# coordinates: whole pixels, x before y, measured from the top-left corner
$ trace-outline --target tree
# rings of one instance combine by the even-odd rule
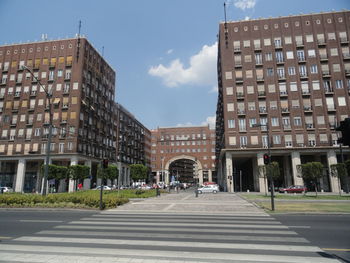
[[[117,167],[118,166],[112,165],[108,165],[108,167],[106,168],[104,168],[99,165],[97,173],[97,176],[103,180],[103,181],[107,180],[111,180],[112,182],[116,179],[117,179],[119,175],[119,171]]]
[[[317,180],[323,177],[324,176],[323,172],[324,168],[321,162],[310,162],[308,163],[299,165],[298,168],[301,177],[303,178],[304,182],[309,180],[310,182],[314,184],[315,188],[316,196],[316,198],[318,193],[317,190]]]
[[[341,182],[342,178],[345,182],[346,186],[347,189],[345,190],[348,192],[348,184],[347,176],[348,176],[346,164],[344,163],[339,163],[331,165],[331,175],[338,178],[339,194],[340,196],[341,194]]]
[[[130,166],[130,174],[133,181],[145,180],[147,177],[148,169],[145,165],[141,164],[133,164],[131,165]]]
[[[90,167],[85,165],[72,165],[68,167],[69,171],[69,178],[75,181],[75,189],[77,186],[77,182],[87,178],[90,176]]]
[[[64,166],[49,164],[48,169],[48,176],[47,180],[55,180],[55,191],[57,192],[59,187],[60,181],[60,180],[65,179],[67,179],[68,175],[68,168]],[[43,176],[45,167],[45,165],[44,163],[41,167],[41,176]]]

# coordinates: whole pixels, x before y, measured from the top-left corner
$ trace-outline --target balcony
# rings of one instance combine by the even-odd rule
[[[300,78],[303,79],[308,79],[308,77],[307,73],[300,73]]]
[[[283,59],[279,59],[275,62],[278,64],[284,64],[285,62]]]
[[[310,106],[304,106],[303,109],[304,107],[304,112],[307,113],[311,113],[312,111],[312,107]]]
[[[72,65],[72,61],[67,61],[66,63],[66,67],[71,67]]]
[[[261,45],[254,45],[254,50],[257,51],[261,51]]]
[[[328,58],[326,54],[321,54],[320,56],[320,60],[324,62],[328,61]]]
[[[241,116],[246,114],[245,110],[239,109],[237,110],[237,114]]]
[[[55,68],[56,67],[56,63],[50,63],[49,66],[49,68]]]
[[[255,63],[255,66],[258,67],[263,66],[263,65],[262,61],[258,61],[258,59]]]
[[[264,82],[264,78],[262,77],[257,77],[256,80],[258,82]]]
[[[259,113],[262,114],[267,114],[267,111],[266,107],[259,107]]]
[[[334,90],[331,88],[325,88],[324,90],[326,95],[333,95],[334,94]]]
[[[234,47],[234,51],[233,49],[234,53],[240,53],[241,51],[240,47]]]
[[[340,40],[341,44],[348,44],[349,42],[347,38],[348,37],[341,37]]]
[[[317,40],[318,47],[319,46],[325,46],[326,44],[325,40],[324,39],[321,39]]]
[[[350,53],[343,53],[343,59],[345,60],[349,60],[350,58]]]
[[[305,63],[306,61],[304,56],[298,56],[298,62],[301,63]]]
[[[239,100],[244,99],[244,93],[242,92],[236,92],[237,99],[241,99]]]
[[[285,76],[286,75],[278,75],[278,80],[280,81],[284,81],[286,79]]]
[[[345,74],[346,76],[350,76],[350,69],[345,69]]]
[[[331,76],[329,71],[322,71],[322,77],[326,78],[330,78]]]
[[[310,96],[310,90],[302,90],[302,96]]]
[[[261,98],[265,98],[266,96],[266,92],[264,91],[258,91],[258,97]]]
[[[283,125],[283,130],[287,131],[291,130],[291,125]]]
[[[327,111],[330,112],[335,112],[336,110],[335,106],[333,105],[332,107],[331,105],[327,107]]]
[[[296,43],[296,47],[299,48],[303,48],[304,46],[303,42],[301,41],[297,41]]]
[[[306,124],[306,129],[309,130],[314,130],[315,129],[313,124],[309,123]]]
[[[280,91],[280,97],[287,97],[288,95],[287,91]]]
[[[282,114],[289,114],[289,108],[287,107],[282,107],[281,110]]]
[[[243,83],[243,78],[236,78],[235,81],[237,83]]]
[[[237,68],[241,68],[242,66],[243,65],[239,62],[238,64],[238,62],[234,64],[236,65],[233,67]]]
[[[282,49],[284,47],[280,44],[275,44],[275,49]]]

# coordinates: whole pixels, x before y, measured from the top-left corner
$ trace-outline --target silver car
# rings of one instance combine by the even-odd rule
[[[10,187],[0,187],[0,193],[3,193],[1,192],[6,193],[13,192],[13,189]]]
[[[198,192],[199,194],[204,193],[212,193],[217,194],[215,193],[219,192],[219,188],[217,186],[209,185],[208,186],[204,186],[200,188],[198,188]]]

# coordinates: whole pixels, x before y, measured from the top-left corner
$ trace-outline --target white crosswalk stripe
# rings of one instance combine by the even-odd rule
[[[225,263],[234,262],[282,262],[299,263],[304,262],[317,263],[340,262],[335,259],[329,257],[318,247],[311,245],[309,241],[301,237],[297,233],[260,210],[255,208],[256,212],[246,213],[216,214],[208,215],[204,214],[161,212],[152,213],[129,211],[125,209],[110,210],[88,217],[54,226],[50,229],[40,231],[32,235],[23,236],[10,240],[3,240],[0,246],[0,262],[41,262],[50,263],[79,262],[83,263],[98,262],[130,262],[153,263],[165,262],[169,263],[190,262],[195,263],[221,262]]]

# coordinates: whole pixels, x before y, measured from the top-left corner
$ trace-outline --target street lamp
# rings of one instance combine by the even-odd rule
[[[267,152],[268,158],[267,165],[270,165],[271,161],[271,157],[270,140],[270,133],[268,121],[265,123],[261,123],[253,124],[253,127],[266,127],[267,134],[268,138],[267,137],[267,142],[268,154]],[[273,178],[274,177],[270,176],[270,180],[271,196],[271,210],[273,211],[275,210],[274,199],[274,183]]]
[[[45,92],[48,103],[49,115],[49,131],[47,143],[46,148],[46,152],[45,165],[43,183],[42,195],[46,195],[47,191],[47,184],[48,172],[50,157],[50,150],[52,135],[52,104],[51,102],[52,94],[49,93],[48,89],[43,86],[38,78],[34,75],[33,71],[26,66],[22,65],[22,69],[27,70],[36,81],[39,85],[44,91]]]

